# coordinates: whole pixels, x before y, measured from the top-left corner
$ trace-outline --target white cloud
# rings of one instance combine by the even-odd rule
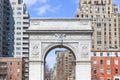
[[[28,7],[30,7],[36,4],[37,3],[47,3],[48,0],[24,0],[24,1]]]
[[[48,12],[55,12],[59,10],[62,6],[63,5],[60,5],[52,7],[52,6],[48,4],[44,4],[46,5],[40,6],[41,7],[34,9],[36,10],[38,15],[41,16],[47,13]]]

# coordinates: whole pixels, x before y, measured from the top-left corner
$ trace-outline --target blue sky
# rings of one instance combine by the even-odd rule
[[[75,12],[78,6],[78,0],[24,0],[25,4],[26,3],[28,11],[29,11],[31,17],[74,17],[75,16]],[[120,0],[114,0],[112,1],[116,4],[119,4],[120,6]]]
[[[30,13],[30,16],[33,17],[74,17],[75,16],[75,12],[77,8],[78,4],[78,0],[24,0],[27,5],[27,8]]]

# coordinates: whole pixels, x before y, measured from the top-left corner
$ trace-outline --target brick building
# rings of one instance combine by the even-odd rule
[[[92,76],[92,80],[120,80],[120,59],[119,55],[120,57],[120,52],[118,51],[96,51],[92,52],[92,63],[91,61],[92,68],[91,72]]]
[[[23,69],[23,59],[21,58],[0,58],[0,80],[22,80],[23,78],[23,73],[22,75]]]

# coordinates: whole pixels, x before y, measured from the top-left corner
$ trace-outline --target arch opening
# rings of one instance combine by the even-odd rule
[[[61,45],[55,45],[57,46],[53,46],[48,49],[45,55],[44,60],[45,61],[44,68],[44,77],[45,79],[43,80],[75,80],[75,67],[76,57],[74,53],[69,47]]]

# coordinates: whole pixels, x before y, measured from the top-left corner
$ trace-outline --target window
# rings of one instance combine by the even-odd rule
[[[100,52],[100,56],[103,56],[103,54],[104,53]]]
[[[104,26],[106,26],[106,23],[104,23]]]
[[[100,60],[100,64],[103,64],[103,60]]]
[[[110,59],[107,59],[107,65],[110,65]]]
[[[21,32],[17,32],[17,35],[21,35]]]
[[[21,20],[21,17],[17,17],[18,20]]]
[[[115,78],[115,80],[119,80],[119,78]]]
[[[95,58],[93,61],[93,64],[97,64],[97,62]]]
[[[114,61],[115,65],[118,65],[118,59],[115,59]]]
[[[18,16],[19,15],[23,14],[21,12],[17,12]]]
[[[12,2],[12,5],[16,5],[16,2]]]
[[[17,27],[17,30],[21,30],[21,27]]]
[[[107,74],[110,74],[111,70],[110,72],[110,68],[107,68]]]
[[[111,78],[107,79],[107,80],[111,80],[109,79]]]
[[[17,38],[15,39],[17,40],[21,40],[21,38],[19,37]]]
[[[21,25],[21,22],[17,22],[17,25]]]
[[[21,45],[21,43],[19,42],[17,42],[16,45]]]
[[[20,65],[20,62],[18,62],[18,65]]]
[[[118,57],[118,53],[116,52],[115,51],[115,56]]]
[[[16,47],[16,50],[21,50],[21,48],[20,47]]]
[[[10,79],[12,79],[12,74],[10,74]]]
[[[96,52],[95,51],[93,55],[96,56]]]
[[[16,55],[21,55],[21,53],[20,52],[16,52]]]
[[[20,69],[18,67],[17,72],[20,72]]]
[[[115,74],[118,74],[118,68],[115,69]]]
[[[18,7],[17,10],[22,10],[22,8],[20,7]]]
[[[100,73],[103,74],[104,73],[104,69],[102,68],[100,68]]]
[[[108,51],[107,56],[109,56],[110,55]]]
[[[10,62],[10,65],[12,65],[12,62]]]
[[[94,74],[98,73],[97,72],[96,69],[93,70]]]

